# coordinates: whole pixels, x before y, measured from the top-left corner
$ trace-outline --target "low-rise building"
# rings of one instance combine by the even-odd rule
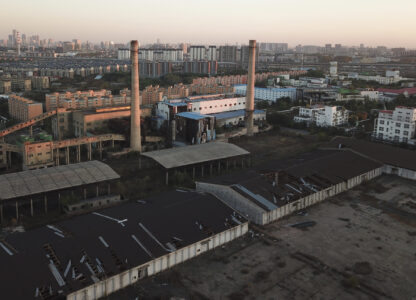
[[[349,113],[350,112],[343,107],[339,106],[325,106],[325,110],[321,111],[318,112],[316,120],[316,125],[319,127],[323,127],[340,126],[344,125],[348,123]]]
[[[384,110],[380,111],[377,119],[375,120],[373,136],[374,138],[386,141],[398,143],[407,143],[415,145],[416,143],[416,108],[398,106],[393,110]]]
[[[261,88],[255,87],[255,93],[254,98],[257,100],[264,100],[274,102],[281,98],[289,98],[292,100],[296,100],[296,88]],[[238,95],[245,96],[246,94],[247,86],[245,85],[235,85],[235,93]]]
[[[9,96],[8,102],[9,114],[15,119],[22,121],[26,121],[35,117],[43,113],[43,108],[42,104],[26,98],[18,96],[14,94]]]
[[[238,110],[245,109],[245,97],[228,97],[223,94],[218,94],[216,95],[193,96],[183,99],[167,100],[157,103],[156,110],[156,116],[163,122],[172,120],[177,113],[184,112],[192,112],[205,115]]]
[[[319,127],[326,127],[339,126],[344,125],[348,123],[349,111],[344,108],[340,106],[331,106],[316,105],[309,107],[301,107],[299,110],[299,115],[294,117],[294,122],[304,122],[308,124],[314,124]]]

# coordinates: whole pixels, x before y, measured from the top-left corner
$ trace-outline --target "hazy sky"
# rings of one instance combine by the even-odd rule
[[[416,0],[239,0],[15,0],[2,2],[0,12],[0,38],[6,38],[13,28],[29,35],[38,34],[43,38],[51,37],[55,40],[69,40],[75,38],[97,42],[103,40],[112,40],[116,42],[126,42],[132,39],[138,39],[140,43],[155,42],[158,37],[163,42],[215,43],[246,43],[250,39],[272,42],[286,42],[293,46],[299,43],[321,45],[328,43],[340,43],[348,45],[358,45],[362,43],[371,46],[383,45],[390,46],[402,46],[416,48]]]

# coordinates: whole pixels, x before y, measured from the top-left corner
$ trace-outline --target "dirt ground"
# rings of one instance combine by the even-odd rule
[[[261,228],[251,228],[251,232],[242,238],[171,269],[157,276],[146,279],[108,298],[112,299],[300,299],[416,299],[416,210],[407,202],[414,203],[416,199],[416,183],[398,177],[384,176],[309,208],[305,215],[294,215]],[[305,221],[316,221],[316,226],[300,229],[289,226],[292,224]]]
[[[282,131],[280,132],[272,131],[266,132],[250,137],[243,136],[238,138],[231,139],[228,141],[248,151],[251,153],[254,164],[258,163],[262,163],[270,159],[279,159],[289,157],[301,153],[310,151],[316,148],[322,143],[317,136],[309,135],[304,135],[292,132]]]

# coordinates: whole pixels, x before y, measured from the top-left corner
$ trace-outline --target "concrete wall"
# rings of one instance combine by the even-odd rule
[[[133,284],[143,277],[150,276],[156,274],[208,251],[235,239],[245,234],[248,230],[248,222],[246,222],[198,242],[182,248],[158,258],[145,264],[133,268],[128,270],[72,293],[67,296],[66,300],[87,300],[98,299]]]
[[[416,171],[402,168],[395,167],[390,165],[384,165],[383,169],[383,173],[397,175],[404,178],[414,180],[416,180]]]
[[[218,198],[231,207],[245,216],[251,221],[260,225],[264,225],[277,220],[300,210],[320,202],[328,198],[350,189],[360,184],[365,181],[370,180],[381,175],[383,171],[383,168],[378,168],[350,179],[348,181],[339,183],[328,188],[299,199],[271,211],[266,211],[262,209],[249,200],[227,186],[212,184],[197,182],[196,187],[197,191],[202,191],[214,194]]]
[[[238,212],[251,221],[257,224],[263,224],[266,211],[255,204],[228,186],[222,185],[213,184],[201,182],[196,182],[196,190],[212,194],[222,201],[227,205]]]

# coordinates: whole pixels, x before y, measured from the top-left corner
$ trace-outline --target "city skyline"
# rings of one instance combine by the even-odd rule
[[[408,0],[390,1],[365,1],[351,0],[347,6],[340,1],[321,0],[313,2],[302,0],[287,2],[264,0],[257,1],[254,6],[250,1],[226,1],[213,0],[208,3],[187,0],[169,1],[162,0],[137,2],[126,0],[118,1],[116,8],[107,1],[91,1],[87,3],[76,0],[69,3],[62,3],[58,6],[50,0],[32,1],[19,0],[5,4],[0,14],[0,38],[6,38],[13,28],[29,35],[37,34],[45,38],[63,41],[78,38],[84,41],[98,42],[111,40],[117,43],[125,43],[132,39],[138,39],[141,44],[153,43],[158,39],[165,43],[222,44],[246,44],[249,39],[255,37],[260,42],[287,42],[292,48],[298,44],[322,46],[327,43],[338,43],[348,46],[357,46],[362,43],[372,47],[380,46],[416,48],[416,39],[411,39],[411,29],[416,27],[416,21],[412,16],[416,3]]]

